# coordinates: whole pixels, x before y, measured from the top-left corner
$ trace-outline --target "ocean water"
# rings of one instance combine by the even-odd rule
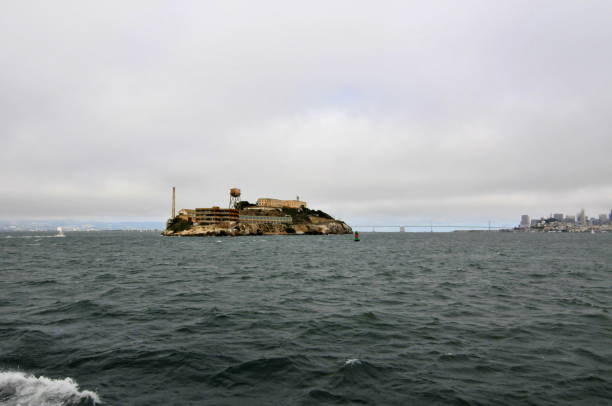
[[[350,236],[274,236],[226,238],[164,238],[152,232],[66,233],[66,238],[0,233],[0,405],[340,405],[603,405],[612,403],[612,234],[446,233],[363,233],[359,243]]]

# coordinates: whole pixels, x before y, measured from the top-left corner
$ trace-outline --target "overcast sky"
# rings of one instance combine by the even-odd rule
[[[406,221],[519,220],[520,214],[545,215],[555,211],[574,214],[583,206],[591,216],[609,211],[612,205],[612,1],[315,1],[23,1],[3,2],[0,8],[0,219],[134,217],[164,220],[170,214],[170,189],[176,185],[178,207],[227,206],[229,187],[241,187],[244,198],[253,202],[257,197],[300,198],[352,223],[375,221],[396,224]]]

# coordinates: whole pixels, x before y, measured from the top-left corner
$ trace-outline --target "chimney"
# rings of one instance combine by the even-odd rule
[[[172,217],[170,218],[174,219],[176,215],[175,212],[175,188],[173,185],[172,190]]]

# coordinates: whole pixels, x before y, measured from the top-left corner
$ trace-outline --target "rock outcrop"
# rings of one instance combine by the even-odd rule
[[[187,229],[179,231],[175,231],[168,229],[161,234],[167,236],[238,236],[261,235],[286,235],[331,234],[348,234],[352,233],[352,228],[340,220],[321,219],[321,221],[293,224],[273,224],[269,223],[253,224],[230,222],[203,226],[195,225]]]

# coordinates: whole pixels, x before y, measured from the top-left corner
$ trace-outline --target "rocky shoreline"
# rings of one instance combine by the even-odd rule
[[[314,235],[337,234],[351,234],[353,229],[344,222],[337,220],[330,220],[328,221],[319,221],[316,223],[286,224],[250,224],[230,222],[212,225],[195,225],[187,229],[181,231],[165,230],[161,235],[168,236],[182,236],[186,237],[213,236],[245,236],[268,235]]]

